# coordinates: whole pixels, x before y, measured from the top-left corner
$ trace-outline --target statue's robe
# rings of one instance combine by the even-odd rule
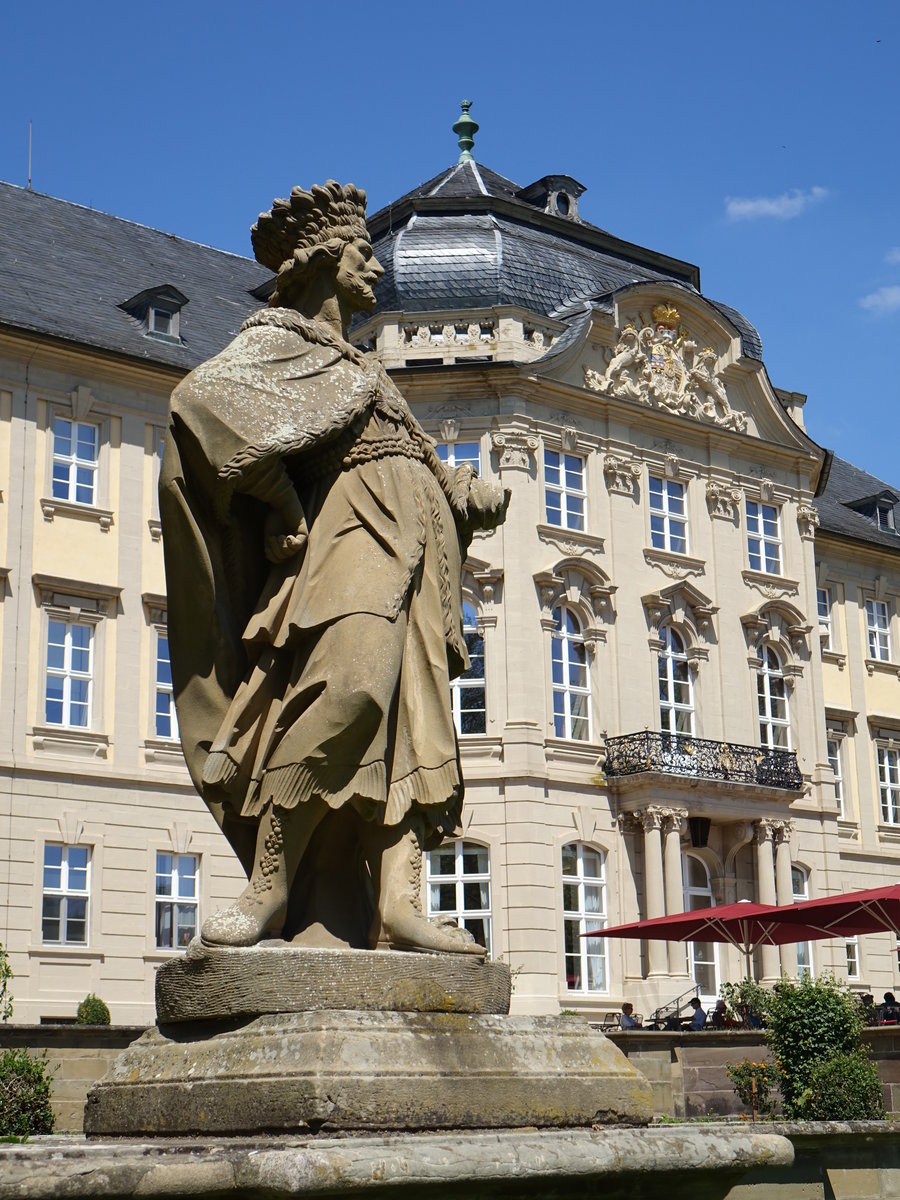
[[[466,516],[469,470],[448,471],[383,369],[322,326],[286,309],[269,309],[251,317],[227,349],[186,376],[173,393],[160,485],[173,682],[182,743],[192,779],[248,869],[259,812],[270,802],[287,809],[318,795],[335,810],[350,805],[364,819],[394,826],[415,808],[431,841],[457,827],[463,788],[449,698],[449,680],[468,666],[462,627],[460,572],[469,534]],[[296,489],[308,522],[308,541],[303,552],[275,565],[265,559],[265,520],[291,483]]]

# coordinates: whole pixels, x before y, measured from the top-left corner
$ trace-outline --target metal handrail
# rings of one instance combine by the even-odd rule
[[[630,734],[606,738],[605,775],[611,779],[649,772],[753,784],[770,788],[797,791],[801,791],[804,783],[794,751],[697,738],[692,735],[643,731]]]

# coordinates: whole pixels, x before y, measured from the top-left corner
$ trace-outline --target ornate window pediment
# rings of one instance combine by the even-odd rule
[[[650,323],[640,314],[619,329],[615,346],[606,352],[607,366],[603,372],[584,367],[585,386],[600,394],[657,408],[740,432],[747,429],[747,415],[731,408],[717,351],[709,346],[700,347],[683,324],[676,308],[668,301],[653,306]]]
[[[719,609],[701,591],[685,580],[642,597],[650,629],[649,641],[651,648],[659,651],[663,649],[662,629],[663,625],[670,625],[677,629],[684,639],[689,663],[694,667],[700,661],[708,658],[709,644],[717,641],[713,619]]]
[[[805,662],[809,657],[809,636],[813,627],[796,607],[784,600],[776,600],[761,605],[759,609],[741,617],[750,652],[749,659],[751,665],[757,666],[767,646],[777,650],[785,661],[784,675],[789,676],[802,675]]]
[[[616,590],[605,573],[588,561],[578,558],[566,558],[559,561],[553,568],[537,573],[534,577],[541,601],[541,625],[548,630],[555,629],[554,609],[562,602],[577,612],[583,623],[585,645],[593,652],[597,643],[606,641],[606,628],[615,618],[612,599]]]

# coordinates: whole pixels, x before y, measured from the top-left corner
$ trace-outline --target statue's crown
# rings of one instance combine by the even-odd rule
[[[349,242],[359,237],[369,240],[366,225],[366,192],[352,184],[342,185],[330,179],[322,186],[313,184],[310,191],[294,186],[288,199],[276,198],[270,211],[261,214],[251,230],[251,239],[256,259],[263,265],[276,272],[293,259],[296,251],[308,251],[317,245],[337,239]]]
[[[677,328],[680,318],[678,311],[670,303],[660,303],[653,307],[651,311],[652,320],[654,324],[674,329]]]

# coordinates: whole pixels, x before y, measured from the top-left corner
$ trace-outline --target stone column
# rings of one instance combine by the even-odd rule
[[[793,903],[793,889],[791,869],[790,839],[792,824],[789,820],[772,822],[775,850],[775,873],[777,905],[789,905]],[[797,971],[797,958],[795,944],[780,947],[782,973],[793,977]]]
[[[772,839],[773,833],[773,822],[766,820],[756,820],[754,824],[754,840],[756,848],[756,863],[758,894],[758,903],[773,905],[777,902]],[[770,985],[780,979],[780,961],[778,947],[762,946],[761,951],[763,982]]]
[[[663,822],[666,915],[684,912],[684,895],[682,869],[681,835],[687,816],[687,810],[675,809],[666,809]],[[669,975],[685,976],[686,949],[685,944],[680,942],[669,942],[668,947]]]
[[[657,806],[650,806],[636,814],[644,830],[644,854],[646,913],[648,918],[665,916],[661,830],[662,821],[665,811]],[[665,942],[648,939],[648,977],[663,976],[667,975],[667,958]]]

